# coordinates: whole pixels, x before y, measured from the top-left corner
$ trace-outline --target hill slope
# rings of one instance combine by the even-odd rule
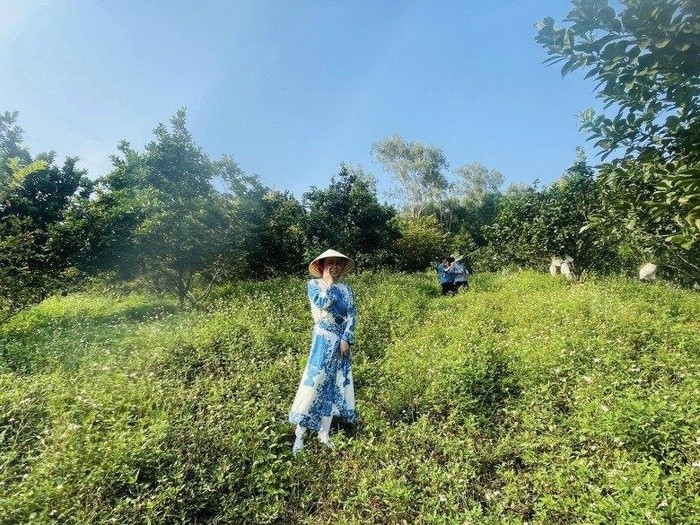
[[[285,421],[308,350],[311,323],[302,280],[292,279],[227,287],[207,312],[178,312],[168,301],[144,295],[115,296],[98,292],[51,298],[0,327],[0,522],[13,523],[461,523],[700,522],[700,378],[700,297],[696,293],[617,279],[591,280],[581,286],[529,272],[518,274],[476,276],[469,292],[453,298],[440,297],[432,275],[365,274],[351,279],[358,302],[359,322],[353,360],[360,422],[353,428],[336,429],[332,453],[312,441],[300,457],[291,458],[292,429]]]

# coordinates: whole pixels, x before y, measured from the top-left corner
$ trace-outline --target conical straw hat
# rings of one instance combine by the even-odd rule
[[[354,260],[339,252],[331,249],[324,252],[313,260],[309,265],[309,272],[316,277],[322,277],[323,274],[319,264],[322,259],[333,257],[342,258],[346,260],[346,264],[341,274],[342,275],[351,272],[354,268],[355,264]]]

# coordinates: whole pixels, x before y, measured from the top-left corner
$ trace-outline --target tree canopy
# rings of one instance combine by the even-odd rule
[[[342,165],[338,174],[332,178],[331,184],[325,189],[313,188],[304,195],[303,201],[308,210],[307,227],[309,257],[314,256],[331,246],[344,253],[353,253],[361,266],[373,267],[384,263],[389,256],[388,249],[393,241],[398,237],[398,232],[391,221],[395,213],[393,208],[379,202],[374,180],[361,169]]]
[[[62,167],[55,165],[55,155],[50,152],[33,157],[22,144],[23,131],[17,123],[17,113],[0,113],[0,292],[4,296],[0,303],[0,314],[6,315],[30,303],[41,299],[53,292],[60,281],[65,280],[64,272],[68,269],[74,248],[73,240],[65,226],[65,221],[71,211],[86,201],[93,187],[84,170],[77,168],[77,158],[67,158]]]
[[[566,75],[580,68],[587,69],[586,77],[597,82],[597,95],[613,113],[598,115],[592,110],[581,112],[582,129],[587,132],[604,158],[611,156],[615,159],[601,167],[602,198],[607,202],[601,217],[628,229],[637,231],[651,243],[660,238],[673,242],[696,254],[700,241],[700,11],[695,0],[623,0],[619,13],[604,0],[575,0],[562,28],[556,28],[554,20],[548,17],[538,24],[537,42],[543,44],[550,55],[546,62],[563,64],[561,72]],[[691,264],[687,270],[700,276],[700,267]]]
[[[373,144],[372,153],[385,169],[393,175],[398,185],[396,193],[404,202],[407,213],[414,218],[419,218],[430,204],[440,200],[444,191],[448,188],[448,181],[443,171],[450,166],[443,152],[438,148],[414,141],[406,142],[399,133]]]
[[[81,216],[75,218],[76,229],[84,229],[88,235],[85,255],[79,263],[83,269],[93,272],[115,270],[125,277],[145,277],[158,288],[173,293],[181,305],[187,300],[196,303],[199,299],[192,294],[192,285],[197,276],[208,275],[210,285],[221,270],[223,254],[231,243],[235,221],[230,208],[225,206],[225,197],[211,185],[215,177],[235,168],[233,164],[217,166],[194,141],[186,126],[186,112],[181,108],[171,120],[170,127],[161,124],[154,131],[155,139],[146,146],[144,152],[137,152],[124,140],[119,146],[120,155],[112,155],[113,170],[101,180],[96,198],[87,205]]]

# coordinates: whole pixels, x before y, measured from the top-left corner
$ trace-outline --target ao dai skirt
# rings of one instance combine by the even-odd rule
[[[340,344],[342,333],[342,326],[329,323],[319,322],[314,325],[310,354],[295,397],[289,417],[289,422],[317,431],[321,428],[321,417],[336,416],[345,421],[352,423],[355,419],[355,408],[354,389],[351,366],[351,359],[349,351],[345,356],[340,356]]]

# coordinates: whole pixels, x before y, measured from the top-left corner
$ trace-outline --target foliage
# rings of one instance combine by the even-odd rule
[[[545,18],[539,25],[537,41],[547,48],[550,62],[563,62],[562,75],[580,68],[588,68],[587,76],[598,81],[598,97],[617,110],[615,116],[597,115],[592,109],[582,113],[582,129],[588,133],[605,157],[614,153],[622,155],[601,169],[600,183],[607,188],[603,194],[606,204],[598,222],[613,221],[625,228],[638,230],[640,237],[653,239],[657,234],[689,250],[700,243],[700,16],[696,2],[689,0],[630,0],[622,2],[624,8],[619,14],[604,0],[576,0],[567,18],[568,27],[555,30],[553,18]],[[700,271],[696,266],[683,269],[700,277]],[[636,190],[624,191],[626,186]]]
[[[558,180],[541,190],[534,187],[508,192],[499,200],[499,212],[493,224],[485,228],[488,246],[480,251],[481,264],[497,268],[512,266],[536,268],[544,268],[553,257],[572,256],[579,276],[583,271],[594,269],[604,273],[615,271],[621,265],[616,246],[617,239],[609,235],[602,228],[593,232],[587,227],[590,216],[600,211],[600,192],[591,167],[587,163],[582,151],[578,150],[576,161]]]
[[[538,220],[544,205],[544,196],[534,187],[528,187],[522,190],[506,192],[499,201],[499,211],[494,223],[485,228],[485,234],[488,244],[478,252],[478,270],[494,270],[513,266],[518,267],[537,267],[543,265],[548,255],[546,248],[541,244],[546,234],[540,227],[542,223]]]
[[[92,183],[87,179],[85,171],[76,168],[77,159],[69,157],[61,168],[54,164],[54,155],[50,153],[39,155],[34,160],[22,145],[22,130],[16,123],[17,113],[0,114],[0,298],[0,318],[10,314],[23,306],[39,301],[70,280],[69,260],[73,252],[72,240],[64,228],[64,221],[71,210],[87,199],[92,189]]]
[[[373,144],[372,149],[373,155],[383,166],[386,171],[392,173],[398,184],[397,195],[403,199],[406,211],[411,218],[420,218],[430,204],[439,201],[448,186],[448,181],[442,171],[448,167],[448,162],[442,151],[435,147],[422,144],[414,141],[406,142],[401,135],[397,134]]]
[[[18,116],[18,112],[6,112],[0,113],[0,188],[4,188],[9,178],[9,166],[8,164],[11,159],[17,159],[20,164],[25,166],[31,164],[31,154],[23,144],[23,131],[17,122]]]
[[[545,246],[551,256],[571,255],[574,260],[574,267],[577,273],[590,269],[594,269],[602,273],[613,273],[619,270],[621,263],[617,253],[615,239],[610,238],[603,228],[594,232],[586,228],[592,215],[598,213],[601,207],[600,186],[594,177],[593,169],[588,165],[583,149],[578,149],[576,160],[562,177],[543,191],[544,201],[540,220],[546,227]]]
[[[489,194],[497,194],[504,181],[503,175],[499,170],[495,169],[490,170],[478,162],[462,165],[453,171],[458,178],[458,182],[454,185],[453,193],[467,203],[482,204]]]
[[[395,266],[401,271],[413,272],[421,271],[438,262],[439,258],[447,254],[450,247],[448,235],[433,215],[417,218],[398,216],[393,220],[402,235],[394,242],[394,250]]]
[[[452,237],[452,242],[455,247],[453,251],[464,253],[472,251],[487,244],[485,233],[486,227],[493,224],[497,216],[501,197],[500,193],[491,192],[484,195],[482,200],[476,202],[469,200],[461,200],[454,198],[448,198],[429,208],[428,212],[436,217],[442,226]]]
[[[307,243],[307,261],[331,247],[343,253],[352,254],[361,267],[377,267],[387,262],[388,252],[387,248],[400,235],[391,220],[395,214],[394,208],[378,202],[375,181],[360,169],[342,165],[337,177],[333,177],[328,188],[324,189],[313,188],[304,195],[304,204],[308,210],[306,221]]]
[[[651,202],[656,189],[648,182],[666,168],[652,164],[641,164],[634,160],[622,160],[618,166],[607,165],[599,177],[598,187],[601,205],[599,211],[590,215],[590,227],[594,228],[596,237],[606,237],[619,246],[621,252],[627,254],[625,258],[627,267],[639,267],[640,263],[654,261],[661,266],[666,277],[688,285],[700,282],[700,245],[671,243],[666,241],[678,233],[677,222],[658,218]]]
[[[173,293],[181,306],[187,301],[195,304],[205,296],[224,266],[224,254],[234,246],[237,226],[242,231],[235,207],[228,205],[230,196],[217,192],[212,184],[214,178],[242,183],[240,171],[229,157],[213,163],[195,142],[186,127],[186,113],[182,108],[171,120],[171,129],[161,124],[154,130],[155,138],[141,154],[124,141],[119,146],[120,156],[112,156],[114,170],[103,179],[96,198],[74,217],[70,226],[88,236],[87,251],[78,263],[92,273],[115,269],[124,277],[145,276],[157,289]],[[192,288],[198,277],[208,277],[208,283],[202,296],[196,297]]]
[[[503,175],[496,169],[488,169],[480,163],[472,163],[458,167],[454,172],[458,179],[450,183],[443,199],[429,206],[428,212],[436,216],[443,227],[451,236],[452,252],[466,254],[473,252],[477,249],[486,245],[485,228],[493,224],[497,216],[499,199],[501,195],[500,188],[503,182]]]
[[[292,429],[285,420],[308,349],[310,318],[301,278],[230,284],[215,291],[216,299],[208,311],[180,311],[173,302],[141,293],[115,296],[102,289],[49,299],[0,325],[0,516],[6,523],[402,523],[542,523],[697,522],[700,413],[697,407],[698,294],[655,284],[644,285],[620,278],[590,279],[578,287],[531,272],[476,275],[467,294],[441,298],[434,274],[365,273],[351,280],[360,311],[353,366],[360,419],[354,428],[333,428],[334,452],[328,452],[310,438],[307,452],[291,457]]]
[[[247,242],[239,251],[245,260],[239,264],[239,271],[234,274],[229,271],[228,275],[235,275],[239,277],[269,278],[285,275],[296,275],[305,270],[305,257],[306,235],[308,220],[306,212],[301,204],[288,192],[265,190],[255,196],[251,195],[239,202],[246,225],[242,230],[248,232]]]

